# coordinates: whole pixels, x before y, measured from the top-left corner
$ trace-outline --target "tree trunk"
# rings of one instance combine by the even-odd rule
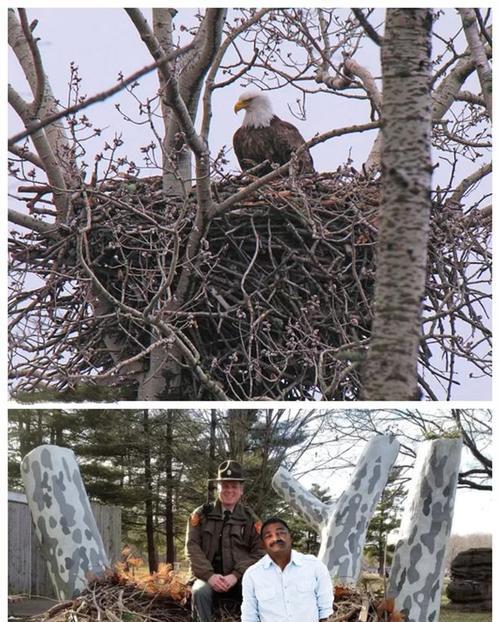
[[[228,410],[227,415],[229,430],[229,458],[235,460],[242,464],[249,433],[249,411],[245,410]]]
[[[23,457],[30,451],[31,447],[31,442],[30,438],[31,434],[31,412],[28,412],[27,416],[21,413],[19,415],[18,427],[19,441],[19,449],[21,457]]]
[[[21,463],[21,474],[37,537],[47,564],[48,571],[57,596],[61,601],[73,598],[86,588],[89,576],[102,576],[110,566],[80,473],[79,468],[72,450],[51,445],[43,445],[34,449],[24,457]]]
[[[406,614],[406,622],[431,622],[439,619],[440,602],[443,584],[444,562],[445,553],[452,524],[454,503],[461,457],[462,442],[461,438],[424,441],[418,451],[408,497],[400,529],[400,534],[392,564],[387,595],[395,597],[396,608]]]
[[[430,63],[432,15],[430,9],[387,9],[386,29],[382,51],[383,87],[382,209],[379,237],[375,294],[375,315],[373,320],[371,341],[362,372],[363,398],[369,400],[413,400],[418,398],[417,367],[421,326],[422,302],[425,290],[428,237],[431,201],[430,195],[432,170],[431,159],[431,82]]]
[[[273,412],[271,409],[267,409],[265,413],[265,427],[263,431],[263,437],[261,442],[260,455],[261,453],[260,470],[258,484],[257,501],[254,507],[254,509],[259,516],[261,515],[264,508],[265,501],[269,488],[269,483],[268,470],[270,454],[272,447],[272,440],[274,423],[273,416]]]
[[[44,424],[43,415],[42,411],[38,411],[37,416],[37,437],[35,443],[36,446],[44,444],[43,443],[44,437],[43,430]]]
[[[153,494],[153,490],[151,466],[151,454],[150,435],[149,412],[146,408],[143,413],[144,449],[144,472],[145,484],[147,495],[145,503],[146,523],[146,531],[149,573],[157,572],[158,566],[154,536]]]
[[[173,412],[169,410],[167,414],[165,458],[165,475],[166,479],[165,520],[166,556],[166,562],[172,565],[175,561],[174,530],[173,495]]]
[[[208,478],[209,479],[208,486],[208,500],[210,501],[214,499],[216,487],[214,480],[217,474],[216,455],[216,442],[217,420],[217,411],[212,408],[210,418],[210,430],[209,453]]]

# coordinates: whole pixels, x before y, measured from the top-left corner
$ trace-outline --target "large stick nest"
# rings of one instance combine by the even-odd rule
[[[27,353],[23,362],[16,356],[12,376],[19,392],[49,387],[61,392],[72,388],[83,378],[100,374],[107,383],[124,384],[128,367],[116,361],[133,360],[135,365],[146,366],[156,343],[178,356],[172,334],[164,333],[151,318],[161,319],[194,354],[203,373],[220,384],[230,399],[311,399],[320,395],[325,399],[355,399],[359,393],[358,363],[370,333],[374,287],[379,181],[346,168],[334,173],[277,180],[261,188],[225,214],[215,217],[206,225],[201,242],[189,261],[185,254],[196,213],[195,197],[165,198],[159,178],[113,183],[87,191],[89,210],[81,199],[74,200],[75,221],[57,242],[49,243],[37,234],[15,237],[11,244],[15,290],[11,314],[17,326],[13,334],[13,351]],[[474,343],[455,338],[456,321],[473,322],[478,344],[489,338],[476,304],[488,296],[482,283],[489,268],[486,223],[434,206],[426,311],[435,317],[421,351],[421,363],[436,376],[453,367],[450,357],[470,357],[487,374],[484,352],[475,356]],[[214,395],[190,365],[184,365],[175,389],[167,374],[167,399],[213,399]],[[230,179],[212,187],[215,199],[220,202],[242,189],[241,179]],[[30,297],[20,295],[27,272],[40,276],[44,282]],[[438,342],[445,358],[435,368],[431,367],[429,346]],[[189,271],[188,287],[179,293],[179,276],[183,269]],[[122,349],[114,360],[110,354],[109,338]]]

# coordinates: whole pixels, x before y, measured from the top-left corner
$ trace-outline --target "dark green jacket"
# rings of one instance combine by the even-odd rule
[[[260,523],[254,512],[248,507],[239,502],[235,507],[224,529],[222,539],[222,555],[223,575],[234,574],[239,580],[247,568],[260,559],[264,554],[260,540]],[[196,578],[206,581],[214,574],[213,562],[217,552],[223,521],[222,509],[220,501],[197,508],[191,515],[187,525],[186,546],[186,554],[190,563],[191,575]]]

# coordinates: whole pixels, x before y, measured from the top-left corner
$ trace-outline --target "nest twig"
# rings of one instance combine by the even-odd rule
[[[203,372],[221,385],[230,399],[355,399],[359,393],[358,362],[369,339],[374,285],[379,181],[346,168],[335,173],[276,180],[243,200],[237,207],[207,223],[195,254],[185,253],[197,209],[194,197],[165,197],[159,179],[123,181],[90,188],[73,202],[74,222],[53,241],[37,234],[14,235],[10,242],[13,285],[11,299],[11,378],[16,391],[29,393],[45,387],[63,393],[85,380],[103,384],[134,384],[156,348],[172,349],[176,338],[194,353]],[[490,374],[488,351],[490,336],[484,315],[491,258],[488,251],[489,223],[435,207],[433,215],[428,286],[421,364],[448,392],[452,389],[457,358],[466,359],[476,374]],[[214,397],[189,365],[180,361],[181,376],[165,397],[173,399],[210,399]],[[221,202],[239,190],[241,181],[230,179],[213,186],[214,199]],[[431,382],[422,376],[421,387],[432,398]],[[442,355],[438,363],[430,360],[437,347]],[[160,319],[172,331],[167,334],[158,329]],[[180,286],[180,274],[187,271],[190,278]],[[28,285],[34,274],[38,279],[36,288]]]
[[[134,581],[131,577],[117,572],[113,572],[100,579],[94,579],[83,593],[75,599],[57,604],[44,614],[32,619],[32,622],[83,622],[99,620],[103,622],[116,622],[120,621],[139,622],[145,621],[156,622],[189,622],[191,615],[190,607],[186,605],[186,598],[189,594],[189,588],[185,583],[183,590],[177,585],[174,592],[170,593],[168,584],[164,589]],[[404,622],[404,616],[395,611],[392,599],[378,600],[365,591],[354,587],[336,586],[333,610],[328,622]],[[217,609],[216,616],[219,622],[237,622],[239,618],[238,607],[229,609]]]
[[[172,593],[170,584],[152,586],[132,580],[130,576],[124,575],[118,572],[112,572],[101,578],[91,581],[87,589],[79,596],[72,600],[56,604],[38,620],[42,622],[82,622],[100,620],[104,622],[115,622],[127,620],[131,622],[188,622],[190,618],[190,610],[186,606],[186,598],[189,592],[188,586],[175,585],[176,591]]]

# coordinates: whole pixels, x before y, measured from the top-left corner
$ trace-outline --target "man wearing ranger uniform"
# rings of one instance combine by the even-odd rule
[[[187,526],[186,551],[190,564],[191,574],[194,581],[192,588],[192,599],[193,615],[198,622],[212,622],[214,596],[241,602],[241,580],[246,569],[260,559],[263,553],[260,542],[260,524],[254,512],[240,502],[243,492],[242,467],[232,459],[219,464],[217,482],[218,498],[214,503],[207,503],[192,512]]]

